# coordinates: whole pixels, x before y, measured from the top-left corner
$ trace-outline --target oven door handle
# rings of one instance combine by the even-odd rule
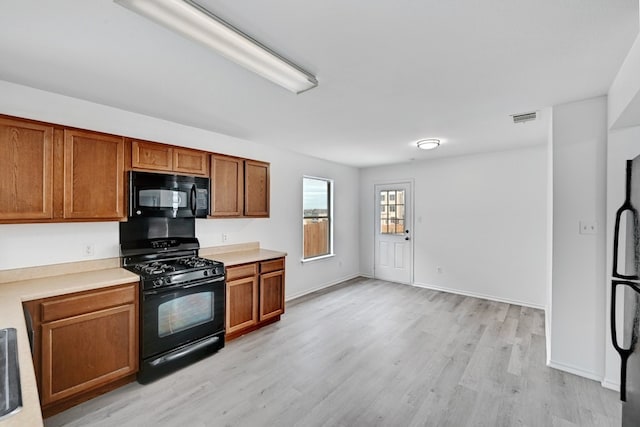
[[[200,282],[184,285],[181,287],[184,289],[192,288],[193,287],[200,286],[204,284],[207,284],[221,282],[225,280],[225,276],[221,276],[219,277],[214,279],[208,280],[205,282]]]
[[[155,366],[161,365],[183,357],[191,353],[211,345],[215,343],[220,339],[217,335],[204,340],[200,342],[187,347],[167,354],[155,359],[148,364]]]
[[[143,294],[148,295],[155,295],[164,293],[172,291],[178,289],[187,289],[199,286],[221,282],[225,281],[225,276],[221,276],[213,279],[209,279],[205,281],[201,281],[188,284],[182,284],[174,285],[169,287],[165,287],[157,289],[145,290],[144,289]]]

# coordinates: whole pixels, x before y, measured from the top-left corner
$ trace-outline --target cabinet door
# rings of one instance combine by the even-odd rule
[[[134,140],[132,143],[132,167],[135,169],[147,169],[167,172],[171,172],[173,169],[173,148],[162,144]]]
[[[53,127],[16,119],[0,118],[0,220],[52,219],[53,215]]]
[[[211,180],[212,184],[211,209],[211,216],[234,217],[242,216],[243,212],[243,184],[244,178],[243,171],[244,161],[238,158],[216,155],[212,155],[211,160]]]
[[[226,323],[226,335],[234,332],[256,324],[258,320],[258,285],[256,276],[253,276],[227,282]]]
[[[184,173],[194,175],[208,176],[208,153],[190,149],[175,147],[173,149],[173,171],[177,173]]]
[[[245,160],[244,169],[244,196],[245,200],[244,207],[244,216],[269,217],[269,203],[270,199],[269,188],[270,184],[269,167],[269,163],[261,162],[250,160]]]
[[[122,137],[108,135],[85,131],[65,129],[64,134],[64,218],[75,219],[124,219],[124,142]]]
[[[260,277],[260,311],[259,320],[262,321],[280,315],[284,313],[284,303],[285,279],[284,270],[259,275]]]
[[[137,329],[135,304],[128,304],[42,324],[42,364],[41,368],[42,378],[42,404],[48,404],[90,390],[136,372],[137,368]]]

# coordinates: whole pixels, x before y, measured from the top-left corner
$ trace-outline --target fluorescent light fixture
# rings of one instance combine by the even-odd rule
[[[440,141],[441,140],[432,138],[430,139],[424,139],[417,142],[417,146],[419,149],[426,150],[431,150],[436,148],[440,146]]]
[[[313,75],[269,49],[191,0],[113,0],[118,4],[160,24],[180,34],[205,45],[230,60],[297,94],[318,86],[318,81]]]

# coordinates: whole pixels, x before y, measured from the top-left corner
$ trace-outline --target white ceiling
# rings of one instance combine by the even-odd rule
[[[297,96],[108,0],[2,0],[0,7],[0,79],[79,98],[359,167],[535,145],[546,142],[548,122],[544,109],[548,106],[605,94],[638,32],[638,0],[323,0],[199,0],[200,4],[317,76],[320,86]],[[543,119],[514,126],[509,114],[540,110]],[[443,139],[443,145],[433,152],[418,152],[415,140],[433,137]]]

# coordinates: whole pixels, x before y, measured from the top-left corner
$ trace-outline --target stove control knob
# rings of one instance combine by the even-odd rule
[[[210,273],[209,270],[205,270],[204,269],[203,274],[205,277],[209,276]]]
[[[153,286],[155,287],[159,287],[163,285],[164,285],[164,279],[162,278],[158,278],[153,281]]]

